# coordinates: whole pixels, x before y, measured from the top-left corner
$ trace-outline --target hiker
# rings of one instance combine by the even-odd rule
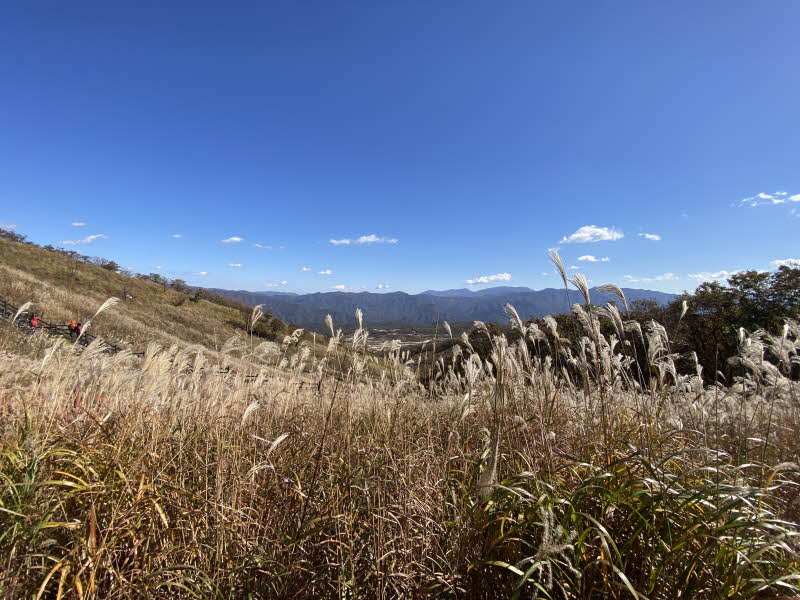
[[[78,322],[75,328],[76,336],[76,337],[80,337],[82,329],[82,323]]]
[[[74,338],[72,337],[77,337],[78,333],[77,332],[77,325],[78,325],[77,321],[73,319],[69,322],[68,327],[70,339]]]
[[[30,323],[31,327],[36,328],[40,328],[41,326],[39,320],[39,316],[35,314],[34,314],[31,319]]]

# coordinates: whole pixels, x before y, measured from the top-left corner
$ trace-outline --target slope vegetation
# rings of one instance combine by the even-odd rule
[[[31,310],[51,323],[62,324],[74,319],[84,323],[108,297],[117,297],[123,301],[92,323],[92,333],[124,348],[142,352],[151,341],[163,346],[182,345],[198,345],[217,352],[232,336],[246,334],[251,307],[224,299],[213,302],[193,294],[120,273],[29,244],[0,239],[0,296],[18,306],[31,301]],[[255,334],[262,341],[279,342],[294,329],[267,314],[256,326]]]

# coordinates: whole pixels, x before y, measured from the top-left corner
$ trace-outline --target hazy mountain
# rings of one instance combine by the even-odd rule
[[[427,295],[442,297],[467,297],[472,296],[476,293],[474,291],[466,288],[460,289],[452,289],[439,291],[433,290],[427,290],[421,293]]]
[[[335,292],[304,294],[238,291],[218,289],[212,291],[251,305],[260,304],[281,320],[323,332],[325,315],[330,314],[338,326],[349,326],[355,324],[355,309],[362,308],[368,326],[384,325],[403,326],[428,326],[440,321],[460,322],[476,320],[502,322],[508,321],[502,307],[511,302],[522,318],[526,319],[565,312],[571,304],[579,301],[579,293],[571,289],[568,301],[564,290],[550,288],[536,291],[529,288],[500,286],[475,292],[469,289],[436,291],[432,290],[413,295],[402,292],[382,293],[358,292]],[[657,291],[623,288],[629,303],[638,300],[653,300],[663,305],[672,301],[677,295]],[[597,305],[618,299],[610,294],[598,292],[594,287],[591,291],[591,301]]]
[[[432,290],[428,290],[421,293],[439,297],[467,297],[504,295],[513,293],[526,292],[533,292],[532,288],[524,287],[498,286],[476,291],[465,288],[444,290],[440,291]]]

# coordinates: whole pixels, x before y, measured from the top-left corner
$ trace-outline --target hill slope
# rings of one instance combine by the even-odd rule
[[[140,352],[152,341],[165,346],[199,344],[213,351],[220,349],[231,336],[244,333],[250,308],[229,301],[227,306],[202,299],[193,300],[193,296],[156,283],[122,274],[26,243],[15,242],[0,238],[0,296],[18,306],[32,301],[32,310],[51,323],[66,323],[73,319],[85,322],[107,298],[114,296],[125,300],[92,323],[92,333],[119,345]],[[257,326],[261,338],[279,340],[293,328],[275,319],[264,318]]]

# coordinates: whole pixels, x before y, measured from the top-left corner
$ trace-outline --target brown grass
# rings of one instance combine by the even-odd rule
[[[771,340],[753,333],[741,346],[747,375],[730,388],[704,385],[696,375],[677,375],[667,341],[655,323],[644,329],[651,380],[641,388],[623,348],[601,335],[596,320],[617,315],[588,306],[577,311],[586,335],[576,347],[535,331],[508,312],[527,344],[510,345],[500,336],[490,338],[490,360],[464,350],[438,364],[430,389],[422,388],[407,356],[395,350],[379,362],[364,351],[363,331],[346,355],[337,350],[342,340],[335,334],[327,351],[317,353],[299,336],[274,351],[253,340],[217,340],[218,351],[188,346],[178,327],[172,333],[182,344],[162,347],[150,343],[144,360],[91,347],[83,351],[40,334],[27,336],[8,325],[0,327],[0,597],[7,598],[525,598],[764,598],[797,593],[800,462],[800,384],[788,378],[785,365],[765,368]],[[5,266],[5,286],[16,290],[18,302],[31,290],[53,312],[61,292],[77,305],[77,295],[19,276]],[[96,332],[132,329],[141,308],[125,303],[99,316]],[[245,362],[257,380],[218,372],[216,360]],[[795,324],[779,342],[790,362],[800,349],[800,331]],[[147,300],[151,311],[170,316],[172,309]],[[556,361],[540,352],[552,343]],[[130,320],[115,326],[118,311]]]

